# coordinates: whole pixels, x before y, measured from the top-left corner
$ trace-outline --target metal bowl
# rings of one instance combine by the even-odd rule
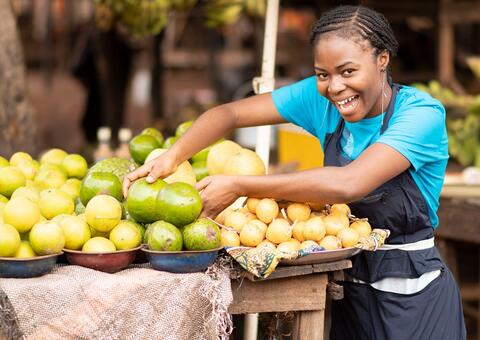
[[[73,265],[77,265],[109,273],[114,273],[126,268],[134,261],[137,252],[141,247],[141,246],[127,250],[121,250],[113,252],[103,253],[88,253],[80,251],[65,249],[63,250],[69,263]]]
[[[348,247],[350,248],[345,248],[333,250],[326,250],[322,251],[314,252],[302,257],[293,260],[283,259],[280,262],[280,264],[285,265],[298,265],[317,264],[331,262],[349,258],[359,253],[361,249],[353,247]]]
[[[22,258],[0,257],[0,277],[7,278],[29,278],[43,275],[51,271],[56,263],[58,256],[63,253],[49,255],[39,256],[28,258]]]
[[[204,271],[209,266],[214,263],[221,248],[211,249],[213,250],[195,251],[158,251],[150,250],[147,248],[142,248],[142,251],[145,252],[150,263],[154,269],[164,271],[175,273],[191,273]]]

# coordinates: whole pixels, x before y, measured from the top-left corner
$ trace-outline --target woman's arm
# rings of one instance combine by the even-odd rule
[[[166,177],[175,171],[177,166],[199,151],[223,137],[236,128],[251,126],[257,126],[281,123],[286,122],[277,110],[273,102],[271,93],[254,96],[216,107],[207,111],[196,120],[195,122],[179,140],[165,153],[135,170],[124,177],[123,188],[123,193],[126,197],[130,184],[134,181],[139,178],[147,176],[147,182],[153,182],[159,178]]]
[[[197,190],[203,190],[201,194],[204,205],[204,215],[214,217],[237,198],[242,196],[263,198],[264,197],[294,201],[305,202],[334,203],[347,203],[360,199],[387,181],[408,169],[410,165],[409,161],[400,153],[388,145],[376,143],[367,149],[354,161],[343,167],[327,167],[287,174],[260,176],[209,176],[197,184]]]

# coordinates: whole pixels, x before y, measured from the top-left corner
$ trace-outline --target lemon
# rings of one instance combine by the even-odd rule
[[[99,231],[104,232],[108,232],[112,230],[120,222],[122,215],[122,209],[120,203],[116,199],[111,196],[105,195],[99,195],[92,198],[88,203],[85,209],[85,214],[87,222],[90,226]]]
[[[279,218],[272,221],[269,225],[266,232],[266,238],[270,241],[277,244],[290,240],[292,235],[292,228],[290,224],[287,220]]]
[[[296,255],[298,251],[300,248],[300,244],[297,240],[293,239],[296,241],[292,241],[290,240],[280,243],[277,247],[277,251],[283,253],[290,255]]]
[[[41,214],[47,219],[51,219],[58,215],[63,214],[71,215],[74,211],[75,206],[73,200],[70,195],[64,192],[57,189],[48,189],[41,192],[40,197],[39,205]]]
[[[325,248],[325,250],[333,250],[338,249],[342,247],[342,243],[341,242],[336,236],[332,235],[326,235],[319,243],[319,245]]]
[[[263,235],[265,235],[268,227],[265,223],[257,219],[254,219],[248,222],[255,225],[262,231]]]
[[[260,220],[265,223],[269,224],[274,218],[276,218],[279,212],[279,208],[278,205],[275,200],[266,198],[263,199],[259,201],[256,207],[256,214],[259,220]]]
[[[16,258],[26,258],[35,257],[36,255],[34,251],[29,242],[30,241],[24,240],[22,240],[14,256]]]
[[[319,247],[318,243],[314,241],[310,240],[305,241],[301,242],[300,249],[300,250],[304,250],[310,248]]]
[[[246,205],[250,213],[256,214],[256,208],[258,204],[260,201],[260,199],[256,198],[248,198],[246,202]]]
[[[295,223],[293,227],[292,234],[294,238],[301,242],[305,241],[305,239],[303,233],[306,222],[302,221]]]
[[[13,226],[6,224],[0,223],[0,257],[9,257],[14,256],[21,242],[19,233]]]
[[[63,249],[65,242],[65,237],[63,231],[57,223],[50,221],[43,222],[39,222],[33,226],[33,227],[30,231],[29,238],[30,244],[35,253],[39,255],[44,255],[55,254],[59,253]]]
[[[23,197],[18,197],[10,200],[5,206],[3,214],[4,223],[9,224],[13,226],[21,233],[29,231],[40,219],[40,210],[37,204],[33,202],[27,198]]]
[[[25,160],[16,165],[16,167],[23,173],[27,180],[33,180],[35,177],[39,169],[39,165],[37,161],[33,160]]]
[[[288,205],[287,210],[287,214],[288,218],[292,221],[305,221],[309,219],[311,211],[310,207],[308,204],[300,203],[292,203]]]
[[[47,151],[41,156],[40,161],[41,164],[49,163],[58,165],[62,165],[63,160],[65,159],[68,154],[63,150],[58,148],[54,148]]]
[[[116,248],[113,242],[106,238],[102,237],[94,237],[89,240],[83,245],[82,250],[83,252],[92,253],[102,253],[115,252]]]
[[[270,241],[265,239],[261,243],[256,246],[257,249],[261,249],[263,248],[267,249],[271,251],[275,251],[276,249],[276,245]]]
[[[252,223],[246,223],[248,224],[244,225],[240,233],[240,240],[241,244],[250,247],[254,247],[261,243],[263,240],[265,235],[259,227]]]
[[[24,197],[32,201],[33,202],[38,203],[40,199],[40,195],[39,191],[35,188],[31,187],[28,187],[24,186],[26,187],[21,187],[15,190],[12,195],[11,198],[12,199],[20,197]]]
[[[368,237],[370,234],[372,230],[372,229],[368,221],[363,220],[359,220],[354,222],[349,227],[355,230],[359,233],[360,237]]]
[[[343,247],[346,248],[355,246],[358,242],[360,237],[360,234],[355,229],[351,228],[347,228],[340,231],[337,236],[340,240]]]
[[[0,168],[0,193],[8,198],[12,195],[15,190],[20,187],[25,186],[26,180],[24,175],[18,168],[11,166]]]
[[[81,183],[82,183],[79,179],[75,178],[69,178],[60,188],[60,190],[68,194],[74,199],[75,199],[80,196]]]
[[[65,238],[65,243],[64,248],[74,250],[78,250],[82,248],[85,243],[91,238],[91,234],[90,229],[86,222],[81,218],[77,216],[64,216],[58,223],[62,230],[64,234]]]
[[[16,166],[21,163],[25,161],[32,161],[32,156],[25,152],[15,152],[10,158],[9,162],[11,166]]]
[[[306,221],[305,225],[303,229],[303,235],[305,240],[312,240],[318,242],[323,239],[326,233],[326,230],[322,217],[314,217]]]
[[[9,166],[9,161],[3,157],[1,155],[0,158],[0,168],[4,167]]]
[[[339,214],[349,216],[351,213],[349,206],[346,204],[333,204],[331,207],[331,213],[334,214]]]
[[[247,216],[243,213],[239,211],[232,211],[225,216],[224,224],[225,226],[233,229],[237,232],[240,233],[242,229],[248,222],[248,220]]]
[[[66,172],[69,178],[73,178],[82,179],[87,174],[88,165],[84,157],[80,155],[76,154],[70,154],[63,159],[62,166]]]
[[[342,214],[331,214],[322,218],[326,229],[326,234],[336,236],[341,230],[349,227],[349,220],[347,216]]]
[[[126,250],[134,248],[140,245],[142,240],[142,236],[139,230],[134,224],[134,222],[128,221],[124,220],[126,221],[122,221],[110,231],[109,238],[114,244],[117,250]]]
[[[47,163],[40,166],[40,167],[34,179],[35,183],[39,185],[43,189],[57,189],[61,187],[67,180],[67,176],[65,172],[61,166],[54,164]]]
[[[240,239],[238,233],[232,230],[222,229],[221,232],[221,245],[224,247],[229,247],[240,246]]]

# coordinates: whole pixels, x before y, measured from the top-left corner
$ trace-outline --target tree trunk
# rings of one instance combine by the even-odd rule
[[[33,109],[28,101],[25,74],[25,68],[20,39],[17,30],[15,18],[9,1],[1,1],[0,2],[0,65],[0,155],[8,157],[14,152],[19,151],[25,151],[31,153],[35,153],[35,126]]]

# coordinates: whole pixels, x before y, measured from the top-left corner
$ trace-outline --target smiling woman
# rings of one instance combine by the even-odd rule
[[[436,339],[466,339],[461,302],[457,286],[434,246],[433,233],[438,224],[437,209],[448,157],[448,144],[445,126],[445,111],[442,105],[427,94],[410,87],[392,83],[388,78],[388,66],[398,47],[390,25],[383,15],[362,6],[342,6],[325,13],[314,25],[311,33],[314,61],[312,76],[275,91],[219,106],[204,113],[168,151],[125,177],[124,190],[137,178],[147,176],[152,181],[169,175],[184,160],[227,134],[234,128],[291,122],[303,128],[318,138],[323,148],[325,167],[281,175],[253,176],[208,176],[197,184],[203,203],[203,215],[214,217],[240,196],[281,199],[300,202],[348,203],[354,215],[367,217],[371,225],[390,229],[389,245],[374,252],[363,252],[353,258],[353,266],[344,285],[345,299],[333,303],[331,339]]]

